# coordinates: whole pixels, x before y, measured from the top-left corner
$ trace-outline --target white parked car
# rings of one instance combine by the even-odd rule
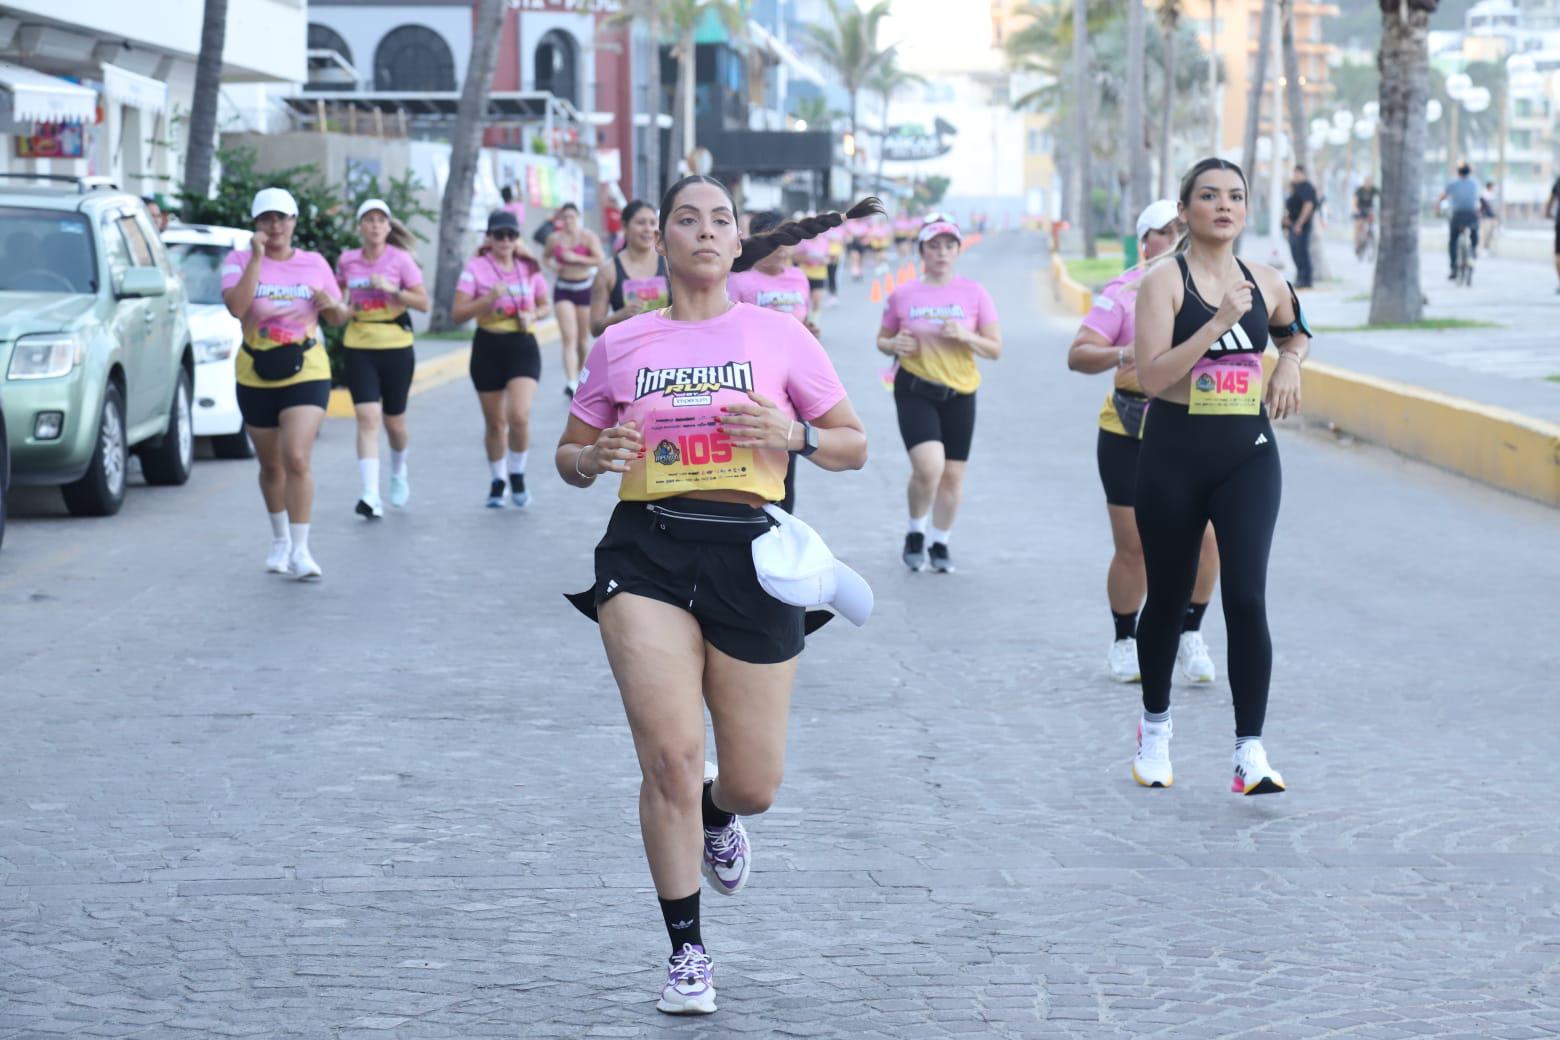
[[[231,250],[248,246],[254,233],[249,230],[221,226],[172,224],[162,234],[163,242],[186,287],[188,302],[188,323],[196,360],[194,393],[193,432],[198,437],[211,437],[214,454],[220,458],[248,458],[253,454],[237,403],[235,365],[242,334],[240,322],[227,311],[221,292],[221,263]]]

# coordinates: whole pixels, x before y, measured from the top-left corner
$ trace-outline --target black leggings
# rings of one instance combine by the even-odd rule
[[[1171,681],[1183,620],[1194,586],[1203,531],[1211,519],[1216,534],[1221,564],[1221,592],[1228,636],[1228,675],[1233,697],[1237,737],[1260,737],[1266,713],[1272,664],[1272,649],[1265,604],[1267,567],[1281,496],[1281,467],[1274,434],[1265,412],[1255,416],[1191,416],[1186,406],[1157,399],[1148,409],[1137,475],[1136,514],[1147,574],[1147,600],[1138,621],[1137,636],[1144,712],[1159,713],[1169,710]]]

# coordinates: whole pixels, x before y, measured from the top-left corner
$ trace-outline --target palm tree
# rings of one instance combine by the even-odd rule
[[[451,143],[449,167],[440,213],[434,305],[431,323],[436,330],[451,329],[450,310],[460,269],[464,258],[463,239],[470,210],[487,98],[495,72],[508,0],[477,0],[471,49]]]
[[[1076,92],[1077,132],[1076,142],[1079,190],[1078,208],[1079,214],[1078,224],[1084,239],[1085,258],[1096,259],[1097,252],[1093,231],[1092,208],[1092,182],[1090,164],[1088,23],[1087,0],[1074,0],[1073,17],[1074,38],[1073,43],[1074,87]]]
[[[660,155],[660,118],[663,89],[660,53],[660,0],[625,0],[622,9],[608,20],[609,24],[629,24],[637,21],[645,24],[651,52],[648,70],[647,129],[645,140],[646,184],[641,187],[641,193],[647,193],[652,200],[659,198],[662,190]]]
[[[228,0],[204,0],[204,12],[190,122],[189,138],[183,174],[184,191],[200,197],[209,194],[216,133],[216,124],[227,15]]]
[[[1272,29],[1278,0],[1264,0],[1254,65],[1252,70],[1243,141],[1242,166],[1249,178],[1255,176],[1255,170],[1259,121],[1267,71],[1268,53],[1272,35]]]
[[[1171,136],[1176,95],[1176,39],[1179,29],[1180,13],[1180,0],[1163,0],[1159,10],[1159,20],[1163,37],[1163,93],[1161,105],[1159,143],[1159,173],[1156,197],[1163,198],[1169,195],[1170,172],[1173,164],[1171,152]]]
[[[1146,206],[1149,189],[1149,160],[1145,144],[1144,92],[1145,84],[1145,21],[1144,0],[1127,0],[1127,60],[1125,69],[1127,106],[1126,125],[1124,136],[1126,173],[1126,189],[1123,201],[1123,224],[1131,224],[1139,210]]]
[[[830,109],[827,100],[819,94],[798,99],[792,107],[791,116],[806,123],[808,128],[814,130],[825,130],[831,127],[835,119],[843,117],[843,113]]]
[[[1382,164],[1380,234],[1369,318],[1371,324],[1414,322],[1421,318],[1423,303],[1420,284],[1419,229],[1423,168],[1427,131],[1426,105],[1429,93],[1428,24],[1438,5],[1438,0],[1379,0],[1384,28],[1378,57],[1380,84],[1378,131]]]
[[[1325,185],[1320,170],[1313,170],[1309,152],[1308,129],[1303,87],[1294,35],[1294,0],[1279,0],[1285,88],[1285,103],[1294,164],[1306,170],[1314,185]],[[1313,277],[1317,281],[1326,281],[1330,276],[1321,234],[1313,233],[1309,238]]]
[[[888,52],[880,48],[877,41],[880,25],[889,12],[889,0],[877,0],[870,8],[860,9],[853,0],[826,0],[830,15],[830,24],[801,26],[807,45],[822,60],[837,72],[850,96],[849,122],[852,135],[859,140],[858,118],[860,93],[878,65],[884,60]],[[856,195],[854,158],[851,165],[851,195]]]
[[[889,108],[893,94],[907,87],[926,84],[925,77],[905,70],[898,63],[896,47],[890,47],[883,61],[876,67],[864,86],[879,96],[882,103],[882,128],[879,146],[875,190],[882,191],[885,154],[885,145],[890,132]]]

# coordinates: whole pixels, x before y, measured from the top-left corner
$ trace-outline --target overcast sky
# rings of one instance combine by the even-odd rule
[[[891,0],[891,14],[884,24],[880,38],[884,44],[899,43],[902,65],[914,71],[980,67],[990,62],[990,25],[988,0]],[[857,0],[864,7],[870,6],[870,0]]]

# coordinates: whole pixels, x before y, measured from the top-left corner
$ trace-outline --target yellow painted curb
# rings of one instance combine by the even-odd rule
[[[1303,415],[1330,421],[1343,432],[1496,487],[1551,506],[1560,506],[1560,425],[1427,389],[1345,370],[1318,362],[1307,362],[1303,379]],[[1271,354],[1265,359],[1270,367],[1274,360]]]
[[[410,395],[415,396],[448,383],[457,378],[467,369],[470,355],[470,346],[457,348],[426,361],[419,361],[415,369]],[[355,412],[348,387],[334,387],[331,392],[326,415],[331,418],[355,418]],[[548,321],[538,325],[536,334],[539,345],[549,345],[561,339],[556,321]]]
[[[1060,303],[1081,315],[1088,313],[1092,306],[1093,293],[1090,289],[1073,279],[1067,269],[1065,261],[1060,255],[1054,255],[1051,267],[1054,287]]]

